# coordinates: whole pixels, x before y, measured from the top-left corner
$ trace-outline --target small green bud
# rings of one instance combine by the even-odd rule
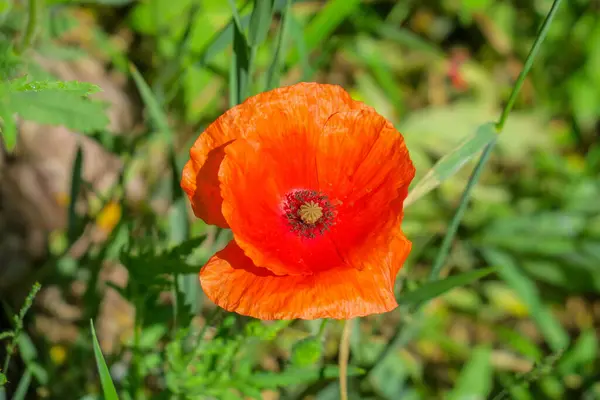
[[[7,382],[7,380],[6,375],[0,372],[0,387],[4,386]]]

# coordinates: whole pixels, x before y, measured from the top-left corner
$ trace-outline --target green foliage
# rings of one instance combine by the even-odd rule
[[[352,321],[351,356],[348,369],[350,398],[407,399],[451,398],[596,398],[600,390],[593,382],[599,371],[594,309],[600,283],[597,265],[600,260],[599,180],[600,150],[594,137],[600,116],[599,29],[592,6],[582,0],[551,8],[555,24],[541,23],[551,6],[548,1],[522,5],[480,0],[370,3],[357,1],[297,2],[292,0],[212,1],[49,0],[32,2],[0,2],[0,126],[4,147],[11,152],[20,143],[20,120],[61,126],[87,136],[105,152],[120,156],[123,165],[112,187],[100,194],[87,178],[88,153],[80,146],[70,164],[65,230],[52,233],[50,255],[35,276],[54,286],[82,312],[75,326],[92,318],[92,347],[85,328],[76,340],[56,344],[49,333],[25,329],[23,320],[35,292],[16,316],[5,307],[14,328],[0,333],[8,357],[0,372],[0,396],[22,399],[36,395],[52,398],[152,398],[261,399],[272,389],[282,398],[339,399],[339,333],[332,324],[325,339],[317,321],[260,321],[215,310],[202,293],[197,275],[202,265],[231,239],[231,232],[206,225],[190,215],[189,202],[178,183],[195,136],[227,108],[260,91],[303,80],[338,83],[384,115],[403,133],[418,174],[407,198],[403,229],[414,244],[398,292],[399,311]],[[108,103],[96,100],[104,85],[55,78],[38,63],[39,56],[69,65],[87,57],[100,63],[114,81],[128,80],[127,94],[144,110],[133,132],[108,133]],[[120,219],[103,241],[86,240],[92,223],[109,202],[117,207]],[[120,333],[115,350],[100,352],[107,307],[109,326],[132,325]],[[127,195],[131,178],[138,173],[144,177],[144,193],[131,203]],[[104,282],[106,269],[118,264],[126,268],[127,282]],[[5,158],[0,154],[0,178],[6,165],[25,162],[18,151]],[[107,301],[114,294],[132,311],[128,317]],[[65,360],[55,361],[56,347],[64,347]],[[92,211],[81,211],[89,201]]]
[[[92,336],[93,348],[97,366],[100,377],[102,388],[103,393],[105,400],[117,400],[120,398],[118,396],[108,368],[105,361],[97,339],[96,334],[92,320],[90,320],[90,325]]]
[[[18,115],[24,119],[44,124],[61,125],[80,132],[89,133],[104,129],[108,123],[108,119],[105,113],[106,104],[89,98],[90,95],[101,90],[98,86],[86,83],[77,82],[45,81],[32,81],[26,76],[1,83],[0,88],[0,96],[2,96],[2,105],[0,109],[4,126],[3,131],[3,137],[8,149],[12,150],[16,142],[16,130],[12,119],[14,114]]]
[[[322,356],[323,345],[321,339],[316,337],[308,337],[295,343],[292,352],[291,361],[295,366],[304,367],[316,364]]]
[[[32,287],[24,301],[18,313],[12,316],[13,329],[0,332],[0,340],[6,340],[5,350],[6,354],[2,366],[0,377],[0,395],[3,394],[2,388],[8,381],[6,375],[8,371],[12,357],[19,349],[27,367],[26,373],[19,382],[14,398],[24,398],[31,379],[31,374],[35,374],[38,381],[43,382],[47,380],[46,371],[36,363],[34,361],[35,353],[35,349],[24,332],[24,319],[27,313],[31,309],[35,297],[41,289],[41,285],[36,282]]]
[[[464,286],[495,272],[495,268],[485,268],[487,269],[477,270],[467,272],[440,280],[428,282],[416,289],[403,293],[399,300],[399,305],[415,306],[419,306],[457,287]]]

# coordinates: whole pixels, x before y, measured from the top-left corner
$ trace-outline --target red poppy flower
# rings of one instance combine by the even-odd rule
[[[214,255],[200,271],[200,282],[207,296],[218,305],[227,310],[261,319],[326,318],[344,319],[389,311],[397,306],[393,290],[395,279],[412,246],[400,229],[403,212],[403,203],[415,171],[401,134],[372,108],[353,100],[340,86],[312,83],[302,83],[255,95],[222,115],[201,134],[190,151],[191,158],[184,168],[181,185],[191,202],[195,215],[208,223],[231,229],[234,239],[221,251]]]

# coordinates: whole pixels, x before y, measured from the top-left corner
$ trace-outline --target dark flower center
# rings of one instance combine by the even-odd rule
[[[290,225],[291,231],[305,238],[314,238],[318,235],[322,234],[332,226],[335,222],[335,211],[327,196],[314,190],[309,190],[304,189],[292,191],[285,196],[283,207],[284,207],[285,217]]]

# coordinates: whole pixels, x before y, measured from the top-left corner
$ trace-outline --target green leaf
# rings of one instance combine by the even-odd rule
[[[285,55],[290,21],[291,17],[291,8],[292,0],[286,0],[286,4],[284,10],[282,11],[283,17],[278,31],[277,40],[272,59],[267,72],[266,85],[265,90],[270,90],[279,86],[282,64],[282,59]]]
[[[90,318],[90,324],[92,336],[94,353],[96,361],[97,367],[100,377],[104,398],[106,400],[117,400],[119,399],[107,365],[102,354],[100,346],[97,339],[96,333],[94,327],[93,321]]]
[[[78,145],[77,151],[73,163],[71,177],[71,184],[70,197],[68,211],[68,225],[67,236],[70,244],[74,243],[78,235],[78,225],[79,220],[76,211],[76,207],[77,201],[80,191],[82,180],[83,156],[83,151],[81,145]]]
[[[535,323],[553,351],[557,352],[565,349],[569,342],[569,336],[558,321],[554,316],[549,308],[545,306],[539,296],[537,288],[534,283],[528,278],[518,266],[512,257],[504,253],[489,249],[484,249],[483,254],[487,261],[498,268],[498,273],[503,280],[512,288],[527,306]]]
[[[105,113],[106,104],[84,98],[76,91],[63,91],[59,89],[50,89],[42,91],[31,91],[11,92],[9,101],[11,109],[27,120],[31,120],[43,124],[62,125],[75,131],[87,133],[105,129],[109,121]]]
[[[31,370],[27,368],[21,377],[13,395],[12,400],[23,400],[26,398],[29,388],[31,384],[32,375]]]
[[[230,0],[232,11],[234,18],[233,41],[233,53],[231,63],[229,78],[229,94],[230,106],[232,107],[244,101],[248,93],[248,88],[250,76],[250,49],[248,45],[237,9],[234,2]]]
[[[248,43],[252,46],[256,47],[265,41],[267,37],[272,18],[273,10],[273,0],[254,0],[254,7],[250,18],[250,22],[248,34]]]
[[[318,13],[310,22],[306,28],[304,38],[307,48],[308,53],[322,45],[325,41],[346,18],[356,12],[361,4],[361,0],[333,0],[328,2],[320,9]],[[296,53],[289,62],[293,63],[297,62],[298,54]]]
[[[324,379],[334,379],[339,377],[339,367],[330,365],[320,368],[302,368],[288,367],[285,371],[278,373],[265,372],[254,374],[251,379],[255,386],[261,388],[275,388],[298,384],[308,383]],[[347,376],[358,376],[363,375],[365,371],[362,368],[348,366]]]
[[[589,363],[593,363],[597,357],[599,344],[598,341],[598,337],[593,328],[591,328],[581,333],[581,334],[572,347],[568,349],[560,359],[558,366],[558,370],[565,375],[571,374],[579,372],[578,369]]]
[[[314,337],[311,336],[303,339],[294,344],[292,351],[291,363],[299,367],[305,367],[317,364],[321,357],[323,348],[323,345],[320,338]]]
[[[0,373],[0,387],[5,385],[7,382],[7,380],[6,375],[1,372]]]
[[[488,398],[492,386],[493,374],[493,369],[491,363],[491,350],[486,346],[475,348],[469,361],[462,370],[453,389],[448,396],[449,400],[468,400],[484,399]]]
[[[158,131],[171,141],[170,129],[167,117],[151,89],[137,69],[134,64],[130,64],[130,71],[143,102],[147,109],[152,122]]]
[[[16,92],[41,92],[50,90],[54,90],[66,92],[69,92],[83,96],[86,96],[103,91],[100,87],[91,83],[74,81],[40,81],[24,82],[23,79],[19,79],[11,81],[10,90]]]
[[[441,158],[413,188],[406,199],[404,205],[408,206],[434,189],[446,180],[452,176],[466,163],[496,137],[497,133],[493,123],[488,123],[479,127],[473,135],[466,139],[457,147],[451,152]]]
[[[398,301],[400,305],[415,306],[428,301],[449,291],[456,287],[467,285],[488,275],[495,271],[495,268],[491,267],[467,272],[440,280],[428,282],[424,284],[417,289],[401,295],[400,299]]]

